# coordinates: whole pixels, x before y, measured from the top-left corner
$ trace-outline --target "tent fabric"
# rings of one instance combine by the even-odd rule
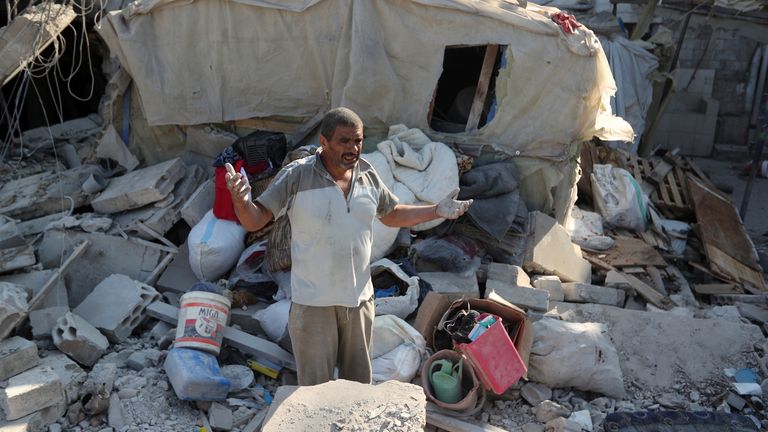
[[[563,160],[571,144],[592,138],[632,140],[631,126],[610,112],[610,98],[616,89],[604,52],[596,36],[583,26],[568,36],[549,17],[559,10],[530,4],[524,9],[509,1],[483,0],[289,0],[285,1],[237,0],[138,0],[123,10],[111,12],[100,23],[99,32],[133,78],[140,93],[143,110],[150,125],[218,123],[249,118],[279,116],[309,118],[331,106],[345,106],[357,111],[369,127],[385,129],[388,125],[402,123],[425,131],[436,141],[473,145],[488,144],[509,154]],[[441,71],[446,46],[505,44],[506,65],[496,79],[496,112],[493,120],[477,131],[442,136],[430,130],[426,117]]]

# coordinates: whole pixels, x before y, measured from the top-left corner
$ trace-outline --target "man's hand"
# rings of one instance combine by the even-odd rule
[[[458,196],[459,188],[457,187],[436,205],[436,213],[439,217],[447,219],[456,219],[463,215],[469,208],[473,201],[472,199],[464,201],[454,199]]]
[[[225,163],[227,173],[225,176],[227,187],[231,195],[233,202],[238,203],[245,203],[249,202],[249,197],[251,188],[246,178],[241,174],[236,172],[233,166],[229,163]]]

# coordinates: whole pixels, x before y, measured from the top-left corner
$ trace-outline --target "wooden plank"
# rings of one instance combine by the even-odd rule
[[[75,18],[76,14],[72,6],[58,4],[51,2],[46,2],[41,4],[28,7],[10,23],[0,35],[0,86],[5,85],[41,53],[48,46],[54,41],[57,37]]]
[[[650,278],[653,283],[653,287],[655,287],[657,291],[664,295],[668,295],[669,293],[664,284],[660,271],[655,267],[651,266],[647,266],[645,269]]]
[[[688,177],[689,190],[692,197],[701,240],[713,271],[739,282],[749,282],[762,292],[768,290],[763,277],[763,272],[753,245],[734,206],[728,201],[706,187],[700,182],[692,177]]]
[[[481,71],[472,105],[466,126],[466,132],[478,129],[479,122],[485,102],[489,87],[491,78],[499,49],[499,45],[493,44],[489,44],[486,48],[485,56],[483,62]]]
[[[673,174],[668,174],[667,178],[674,200],[674,207],[684,207],[684,204],[677,183]]]
[[[27,245],[0,250],[0,273],[4,273],[34,265],[36,262],[34,248],[28,245]]]
[[[699,294],[704,295],[731,294],[743,294],[743,290],[739,285],[735,284],[693,284],[693,291]]]
[[[672,308],[673,304],[670,298],[660,293],[634,276],[620,270],[606,263],[600,259],[584,253],[583,257],[592,264],[607,270],[612,270],[637,292],[641,296],[651,303],[660,308],[668,310]]]
[[[648,266],[657,266],[666,267],[667,263],[659,253],[651,246],[644,241],[640,239],[629,237],[616,237],[614,246],[605,252],[605,256],[600,258],[608,264],[616,267],[639,266],[645,267]]]

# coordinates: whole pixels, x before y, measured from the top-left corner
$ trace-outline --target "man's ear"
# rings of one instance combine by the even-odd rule
[[[320,133],[319,138],[320,144],[323,148],[327,146],[328,142],[328,140],[321,134]]]

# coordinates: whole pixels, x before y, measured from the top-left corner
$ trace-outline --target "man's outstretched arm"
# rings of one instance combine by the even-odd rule
[[[247,180],[240,173],[236,173],[233,166],[226,162],[227,173],[225,176],[226,183],[232,199],[235,212],[240,223],[246,230],[251,232],[259,230],[272,220],[273,216],[272,212],[265,207],[257,203],[252,202],[249,198],[251,188]]]

